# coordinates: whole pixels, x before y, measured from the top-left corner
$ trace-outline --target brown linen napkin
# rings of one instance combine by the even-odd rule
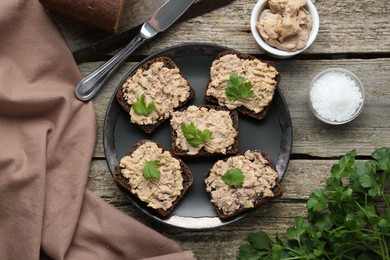
[[[37,0],[1,0],[0,5],[0,37],[1,41],[0,54],[0,259],[37,259],[41,258],[62,259],[135,259],[156,257],[163,259],[194,259],[191,251],[182,252],[177,243],[147,227],[114,208],[85,188],[96,137],[95,115],[91,102],[85,103],[76,100],[73,93],[75,84],[82,78],[67,46],[58,31]]]

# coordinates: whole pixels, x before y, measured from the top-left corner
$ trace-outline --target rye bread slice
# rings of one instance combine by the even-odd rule
[[[276,179],[276,184],[272,190],[274,197],[266,197],[259,195],[257,195],[254,199],[254,207],[252,208],[246,208],[242,207],[237,210],[232,214],[225,214],[221,209],[220,210],[216,204],[212,203],[214,206],[218,215],[221,220],[226,220],[253,209],[260,207],[260,206],[268,203],[273,200],[282,196],[283,192],[280,184],[278,179]],[[272,166],[271,160],[267,152],[266,152],[262,150],[253,150],[253,151],[261,153],[261,154],[267,161],[268,162],[264,165],[274,168]],[[211,172],[211,169],[210,169],[205,173],[204,178],[205,181],[209,176]],[[229,157],[222,160],[226,162],[229,158]],[[209,192],[209,196],[211,200],[212,196],[211,198],[211,192]],[[246,152],[243,152],[238,155],[242,155]]]
[[[126,1],[124,0],[88,0],[84,1],[76,0],[39,0],[42,5],[48,10],[52,12],[79,22],[93,26],[97,28],[113,34],[117,33],[119,24],[121,20]]]
[[[162,209],[156,209],[149,207],[147,207],[147,203],[142,201],[135,195],[131,191],[131,187],[128,182],[127,178],[124,177],[121,173],[121,168],[119,165],[113,176],[114,181],[119,185],[125,189],[129,194],[139,205],[143,205],[147,208],[150,213],[156,213],[163,218],[168,217],[175,207],[183,197],[191,186],[193,182],[193,176],[188,166],[178,157],[171,155],[175,158],[179,160],[182,171],[183,183],[183,189],[180,194],[173,203],[172,207],[166,210]],[[142,139],[133,145],[130,150],[126,155],[130,155],[139,148],[139,147],[147,142],[153,142],[146,139]],[[167,151],[165,148],[157,144],[163,151]]]
[[[198,154],[192,155],[188,154],[188,151],[184,150],[180,148],[176,145],[176,140],[177,136],[176,129],[173,128],[171,123],[170,129],[172,152],[174,155],[182,157],[200,157],[213,156],[230,155],[234,155],[238,153],[239,149],[239,144],[238,140],[239,134],[238,123],[239,121],[237,112],[220,106],[210,105],[199,105],[196,107],[204,107],[209,109],[213,109],[221,111],[228,111],[232,119],[233,127],[237,132],[237,134],[234,140],[234,144],[229,147],[226,151],[226,154],[216,153],[211,153],[203,148],[199,150]],[[185,108],[178,111],[183,111],[188,108]]]
[[[263,110],[258,113],[256,113],[253,111],[243,106],[238,107],[234,110],[236,110],[242,114],[256,119],[259,120],[263,119],[266,116],[270,106],[272,102],[270,102],[268,106],[266,106]],[[232,54],[236,54],[239,58],[243,59],[252,60],[259,60],[259,59],[251,55],[244,53],[243,53],[236,51],[224,51],[220,53],[219,53],[215,59],[216,60],[220,58],[225,55]],[[204,97],[206,101],[211,103],[213,104],[220,105],[217,98],[213,96],[207,95],[207,91],[209,87],[211,81],[211,77],[206,85]],[[280,75],[278,72],[275,79],[277,83],[276,84],[276,90],[280,81]],[[262,62],[268,65],[268,68],[270,65],[260,60]]]
[[[153,63],[158,62],[163,62],[165,67],[171,69],[178,68],[178,67],[171,58],[163,56],[150,60],[137,69],[148,70]],[[124,97],[125,91],[122,85],[119,89],[116,94],[116,98],[119,104],[128,114],[130,113],[131,105],[127,103]],[[145,125],[137,124],[145,133],[152,133],[160,124],[169,119],[169,118],[162,118],[153,124],[149,124]],[[193,88],[189,82],[180,71],[180,75],[186,80],[189,87],[190,87],[189,92],[190,92],[189,96],[185,101],[180,103],[179,106],[175,107],[172,112],[184,106],[188,101],[192,100],[195,96],[195,92]],[[136,72],[136,69],[135,71],[127,78],[131,78]]]

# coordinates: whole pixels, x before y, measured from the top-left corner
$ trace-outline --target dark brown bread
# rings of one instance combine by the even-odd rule
[[[220,106],[210,105],[201,105],[197,107],[204,107],[209,109],[213,109],[223,111],[228,111],[230,112],[230,116],[232,119],[234,129],[236,129],[237,133],[234,144],[226,150],[226,155],[233,155],[238,153],[239,149],[239,144],[238,140],[239,134],[238,124],[239,120],[238,117],[238,113],[235,111],[228,110],[228,109]],[[201,157],[215,155],[222,155],[224,154],[217,153],[213,153],[213,154],[208,152],[203,148],[200,150],[198,154],[194,155],[190,155],[187,153],[188,151],[183,150],[177,147],[176,144],[177,132],[176,134],[175,128],[174,130],[171,123],[171,140],[172,152],[174,155],[182,157],[182,156]],[[182,111],[186,109],[183,109],[179,111]]]
[[[266,115],[269,109],[270,104],[261,111],[259,113],[255,113],[255,112],[243,106],[236,108],[237,111],[243,114],[259,120],[263,119]],[[243,59],[252,60],[258,59],[255,57],[251,55],[235,51],[223,51],[217,55],[216,60],[220,58],[225,55],[232,54],[236,54],[239,58]],[[207,84],[205,91],[205,100],[211,103],[215,104],[220,105],[218,102],[218,99],[212,96],[208,96],[206,93],[208,88],[211,81],[211,77]],[[280,79],[280,74],[277,74],[276,79],[277,82],[276,87],[277,89]]]
[[[159,61],[164,62],[164,66],[171,69],[179,67],[175,64],[173,60],[168,57],[159,57],[154,59],[147,62],[140,67],[140,69],[147,70],[148,70],[152,64]],[[124,98],[124,87],[120,87],[116,94],[116,98],[121,107],[128,113],[130,112],[131,107],[132,106],[128,104]],[[162,119],[158,121],[154,124],[144,125],[137,125],[146,133],[152,133],[158,126],[169,118],[165,118],[167,119]],[[185,102],[181,102],[178,107],[177,107],[173,110],[179,109],[184,106],[188,102],[193,99],[195,95],[195,91],[194,90],[188,81],[187,82],[190,87],[190,94],[186,101]],[[135,71],[128,77],[130,78],[137,71]],[[183,78],[185,79],[184,74],[180,73]]]
[[[267,203],[273,200],[282,196],[283,192],[278,179],[277,178],[276,183],[276,184],[272,191],[274,195],[274,197],[264,197],[260,195],[253,199],[255,200],[253,208],[245,208],[243,207],[233,213],[234,214],[227,215],[214,204],[216,211],[218,215],[221,220],[226,220],[236,216],[244,212],[251,210]],[[266,167],[267,166],[273,167],[272,166],[271,160],[267,152],[260,150],[254,150],[252,151],[260,152],[262,155],[267,161]],[[211,171],[211,169],[204,174],[204,179],[205,179],[210,175]],[[223,159],[223,161],[227,161],[230,157]],[[211,191],[209,194],[211,200]],[[240,153],[241,156],[245,153]]]
[[[193,175],[188,167],[180,158],[173,156],[175,158],[179,160],[182,171],[183,183],[183,189],[180,194],[174,202],[172,207],[167,210],[159,209],[154,209],[150,207],[147,207],[150,212],[155,213],[164,218],[170,215],[170,214],[178,203],[183,197],[193,183]],[[122,187],[128,191],[130,196],[140,204],[144,204],[146,208],[146,203],[138,199],[138,197],[131,193],[131,188],[129,184],[127,179],[121,174],[121,168],[119,165],[113,177],[115,182]],[[146,139],[142,139],[133,145],[127,155],[131,155],[135,151],[142,145],[147,142],[153,142]],[[165,151],[167,151],[166,149],[157,144],[161,148]]]
[[[124,0],[40,0],[40,3],[47,9],[52,12],[78,21],[95,27],[103,30],[110,33],[116,33],[118,30],[118,26],[121,16],[122,12],[125,2]]]

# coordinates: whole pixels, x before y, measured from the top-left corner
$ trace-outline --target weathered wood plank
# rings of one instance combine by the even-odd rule
[[[373,53],[387,55],[390,51],[390,25],[389,21],[390,11],[387,1],[377,0],[371,0],[360,2],[349,0],[340,1],[334,0],[314,2],[320,16],[320,28],[318,36],[311,48],[303,54],[368,54]],[[249,22],[251,13],[256,1],[248,0],[241,0],[233,2],[225,7],[188,20],[184,22],[176,24],[171,28],[146,44],[144,48],[140,49],[137,53],[147,55],[163,48],[182,43],[198,41],[224,45],[241,51],[260,54],[261,52],[251,34]],[[96,50],[103,46],[107,47],[117,42],[111,39],[102,44],[103,35],[91,37],[91,34],[84,30],[81,35],[69,35],[69,31],[75,28],[61,25],[61,29],[65,35],[73,52],[91,46]],[[191,12],[199,11],[194,7]]]
[[[111,176],[104,160],[94,160],[91,167],[88,182],[88,188],[112,205],[132,217],[158,231],[164,235],[178,241],[184,249],[192,250],[198,259],[235,259],[240,245],[243,244],[248,233],[263,230],[273,235],[277,233],[284,235],[286,231],[294,222],[296,216],[307,216],[306,201],[311,193],[317,188],[321,188],[325,187],[325,181],[330,175],[330,170],[333,164],[337,162],[336,160],[292,160],[284,177],[281,183],[284,191],[283,197],[269,204],[263,206],[252,212],[242,219],[238,221],[222,227],[215,229],[200,231],[196,232],[159,224],[148,218],[136,208],[130,204],[126,198],[120,193]]]
[[[136,63],[124,63],[113,75],[110,79],[106,86],[99,92],[93,101],[94,106],[96,114],[97,126],[97,137],[95,150],[94,155],[96,157],[104,157],[103,138],[103,132],[104,120],[108,104],[115,90],[119,83],[126,74]],[[91,63],[85,63],[80,65],[79,68],[82,75],[85,76],[102,64],[101,62],[95,62]]]
[[[301,215],[306,216],[306,211],[305,204],[308,197],[313,190],[319,187],[323,187],[326,179],[329,176],[330,168],[335,161],[321,160],[292,160],[285,176],[282,182],[284,193],[283,197],[273,203],[263,206],[239,221],[220,228],[205,231],[195,232],[157,224],[144,216],[138,209],[132,206],[120,192],[113,181],[106,164],[104,160],[94,160],[92,165],[88,181],[88,188],[95,192],[99,196],[115,207],[123,211],[130,216],[155,229],[167,236],[177,241],[186,249],[193,250],[198,259],[235,259],[239,246],[243,243],[247,233],[262,230],[272,233],[285,233],[286,229],[293,224],[295,216]]]
[[[388,85],[390,81],[390,59],[375,59],[369,60],[352,59],[350,60],[310,60],[270,61],[280,72],[282,78],[280,87],[287,102],[290,110],[293,126],[293,153],[322,157],[329,157],[340,156],[351,150],[356,148],[359,155],[369,155],[376,148],[390,144],[390,91]],[[340,67],[348,69],[356,73],[361,80],[365,88],[366,101],[364,110],[360,116],[352,122],[341,126],[329,126],[316,119],[311,113],[306,102],[309,83],[315,75],[322,70],[330,67]],[[135,63],[126,63],[114,76],[94,100],[98,123],[98,129],[97,144],[95,152],[96,157],[104,157],[102,144],[103,124],[107,105],[113,92],[120,80]],[[84,63],[79,66],[84,76],[101,63]]]
[[[315,5],[318,11],[320,18],[320,28],[318,36],[312,47],[305,52],[307,54],[326,54],[357,53],[362,54],[371,52],[388,54],[390,50],[390,25],[388,22],[390,15],[390,9],[386,1],[374,0],[365,1],[357,4],[356,1],[350,0],[341,1],[333,0],[328,1],[315,1]],[[236,1],[224,8],[193,19],[183,24],[177,25],[153,41],[144,48],[142,52],[150,52],[179,43],[195,41],[200,41],[210,42],[223,45],[242,51],[252,53],[261,53],[250,31],[250,19],[251,13],[256,1],[244,0],[246,1]]]
[[[90,26],[53,13],[51,14],[54,21],[63,35],[75,57],[76,61],[81,62],[85,61],[100,54],[105,51],[112,49],[125,44],[130,41],[139,30],[140,27],[166,0],[126,0],[123,12],[118,27],[118,33],[114,34],[110,34]],[[215,0],[211,1],[197,0],[190,8],[176,23],[178,23],[214,10],[226,5],[234,0]]]
[[[338,156],[356,148],[359,155],[369,155],[375,149],[382,146],[390,146],[390,102],[388,98],[390,94],[388,86],[390,80],[390,76],[387,71],[390,69],[389,59],[357,60],[338,60],[302,61],[280,62],[274,63],[279,70],[282,77],[282,81],[281,88],[289,106],[293,124],[293,153],[297,153],[323,157]],[[355,73],[360,79],[364,85],[366,101],[364,109],[361,115],[353,121],[345,125],[337,126],[330,126],[321,122],[314,117],[309,110],[307,103],[307,93],[310,82],[314,76],[322,70],[331,67],[341,67],[349,70]]]

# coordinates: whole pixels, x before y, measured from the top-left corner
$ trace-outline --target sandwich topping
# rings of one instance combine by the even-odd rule
[[[275,195],[272,191],[276,184],[278,174],[272,167],[268,166],[267,158],[266,160],[259,151],[252,151],[248,150],[242,155],[234,156],[229,158],[225,161],[221,160],[217,161],[212,168],[209,175],[205,180],[206,187],[206,191],[211,193],[211,202],[215,204],[223,213],[225,215],[230,215],[243,208],[253,208],[257,200],[261,197],[272,197]],[[241,170],[244,177],[242,185],[234,188],[223,180],[225,173],[232,169],[236,169],[236,168]]]
[[[229,111],[212,109],[204,107],[190,106],[184,111],[176,111],[172,113],[171,124],[172,128],[176,133],[175,143],[177,147],[188,152],[189,155],[196,155],[203,148],[210,153],[219,153],[226,154],[227,150],[235,143],[235,139],[239,132],[234,128],[232,119]],[[207,129],[212,133],[211,138],[199,144],[196,148],[189,143],[184,135],[181,125],[193,123],[201,132]]]
[[[257,114],[264,110],[271,102],[277,85],[276,77],[278,73],[275,68],[264,63],[257,59],[252,60],[239,58],[236,54],[227,54],[213,61],[210,71],[210,76],[211,80],[207,89],[206,94],[207,96],[211,96],[217,99],[219,104],[227,107],[232,110],[238,107],[243,106]],[[229,79],[232,74],[236,74],[242,77],[247,81],[251,82],[252,86],[253,94],[251,97],[244,99],[231,100],[226,96],[225,89],[227,88]]]
[[[288,51],[295,51],[305,47],[309,38],[312,26],[312,20],[309,12],[304,8],[307,4],[307,0],[268,0],[269,9],[266,9],[260,17],[260,21],[256,23],[256,27],[264,41],[270,45],[281,50]]]
[[[126,81],[123,86],[124,90],[124,98],[129,105],[133,105],[142,95],[145,95],[144,102],[147,104],[154,103],[154,109],[148,115],[136,113],[132,107],[130,111],[131,122],[142,125],[153,124],[162,119],[168,118],[173,110],[179,106],[182,102],[185,102],[190,95],[190,87],[186,79],[183,78],[178,68],[167,68],[162,60],[151,64],[151,66],[146,70],[140,68],[128,79]]]
[[[167,210],[172,207],[174,202],[180,195],[183,188],[183,180],[181,168],[179,160],[172,156],[169,151],[165,151],[152,142],[146,142],[139,147],[130,155],[124,156],[120,161],[121,173],[128,181],[131,188],[131,192],[135,195],[142,201],[147,203],[150,208]],[[148,180],[142,175],[146,164],[151,161],[158,161],[158,170],[160,173],[160,177],[155,180]]]

